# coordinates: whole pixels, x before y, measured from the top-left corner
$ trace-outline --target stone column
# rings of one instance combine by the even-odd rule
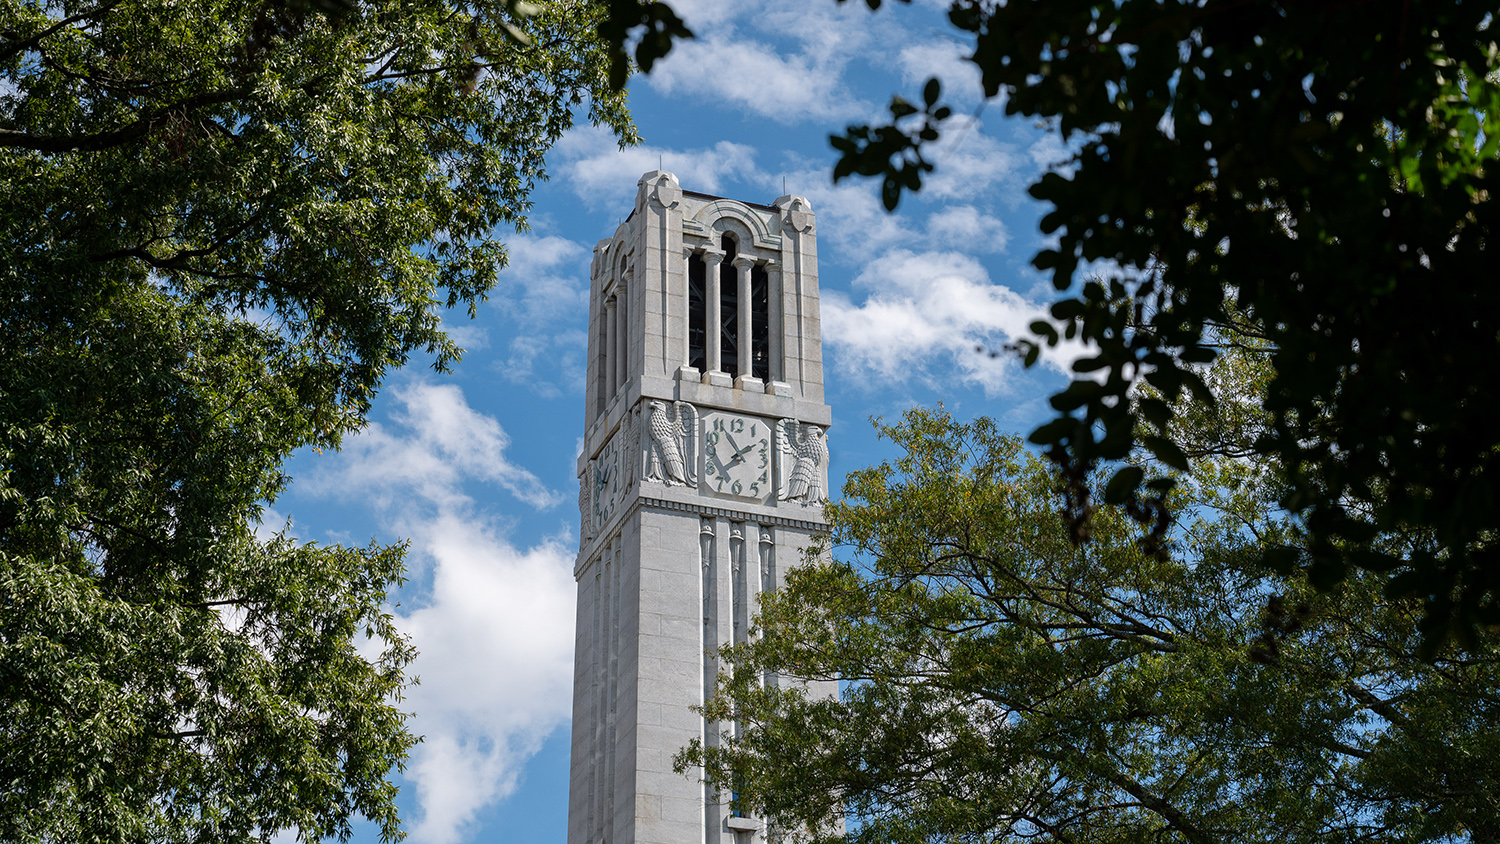
[[[617,332],[616,365],[618,389],[623,389],[630,377],[629,360],[629,343],[633,333],[629,324],[628,292],[626,279],[622,277],[616,288],[617,309]]]
[[[767,276],[768,361],[766,391],[772,392],[774,382],[784,381],[782,353],[782,331],[783,321],[781,316],[782,304],[780,295],[781,283],[781,270],[779,262],[775,260],[766,260],[765,265]]]
[[[753,337],[752,323],[751,290],[751,269],[756,262],[753,257],[741,254],[732,262],[737,271],[738,293],[738,332],[737,345],[739,360],[739,377],[753,377],[752,355]]]
[[[616,300],[612,295],[606,302],[604,315],[605,337],[603,359],[602,363],[606,366],[605,403],[614,397],[618,385],[616,379],[617,369],[616,358],[616,348],[618,341],[618,327],[616,321]]]
[[[682,345],[680,351],[680,366],[688,366],[691,361],[691,306],[690,302],[691,270],[691,261],[695,251],[693,247],[684,245],[683,250],[683,284],[681,290],[682,314],[683,324]]]
[[[721,327],[719,266],[725,255],[724,251],[713,249],[704,251],[705,275],[705,346],[706,368],[708,372],[721,371],[720,327]]]

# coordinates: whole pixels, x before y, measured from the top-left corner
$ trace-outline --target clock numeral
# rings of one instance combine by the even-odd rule
[[[737,495],[741,494],[743,488],[741,481],[735,480],[732,485],[731,490],[732,493]]]
[[[764,479],[764,478],[751,484],[750,489],[751,494],[755,496],[760,495],[760,484]]]

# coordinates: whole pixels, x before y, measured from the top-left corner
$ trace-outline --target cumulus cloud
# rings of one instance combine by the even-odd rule
[[[863,259],[888,246],[907,243],[921,233],[905,215],[886,212],[878,197],[879,181],[858,177],[849,178],[837,184],[832,183],[827,165],[798,162],[785,174],[788,190],[808,198],[816,215],[820,249],[832,247],[856,259]],[[763,189],[780,191],[780,180],[767,174],[762,181]]]
[[[387,424],[374,424],[349,440],[324,474],[309,479],[312,493],[369,503],[388,531],[410,538],[413,566],[431,573],[431,590],[406,599],[412,609],[397,613],[397,623],[421,652],[411,671],[421,679],[405,699],[414,714],[412,729],[425,738],[414,750],[405,778],[414,785],[422,816],[410,830],[415,844],[453,844],[463,839],[479,811],[512,792],[524,764],[569,716],[573,641],[574,587],[566,536],[543,541],[530,548],[518,548],[506,538],[507,517],[480,508],[468,485],[499,488],[531,508],[548,509],[562,500],[530,472],[507,459],[508,437],[495,419],[472,410],[457,386],[414,382],[394,391],[397,407]]]
[[[289,518],[284,514],[269,506],[263,505],[259,519],[253,528],[254,535],[260,542],[268,542],[282,532],[291,530],[291,524]]]
[[[1049,132],[1029,145],[1027,154],[1035,168],[1042,171],[1055,169],[1069,177],[1074,169],[1071,163],[1073,153],[1063,142],[1056,132]]]
[[[414,729],[425,735],[404,776],[415,784],[422,815],[411,831],[417,844],[451,844],[460,840],[478,811],[513,792],[525,762],[538,751],[548,735],[568,720],[572,672],[574,595],[570,553],[561,541],[549,541],[524,551],[508,543],[502,533],[470,512],[435,514],[414,527],[412,543],[435,566],[432,591],[420,608],[398,619],[421,653],[415,669],[422,681],[407,697],[416,718]]]
[[[506,242],[509,258],[508,266],[500,272],[496,299],[503,297],[509,314],[521,321],[532,323],[562,319],[576,319],[586,311],[588,296],[588,267],[591,256],[591,247],[573,240],[553,235],[517,235]]]
[[[1011,144],[1002,142],[985,133],[976,120],[955,120],[934,153],[935,170],[925,179],[921,195],[927,199],[948,200],[970,200],[990,194],[997,188],[1012,183],[1015,187],[1014,196],[1018,201],[1022,196],[1021,179],[1031,176],[1029,161]]]
[[[913,88],[924,85],[928,78],[937,77],[942,84],[943,102],[960,105],[974,104],[981,100],[983,93],[979,68],[967,58],[973,51],[973,46],[948,39],[913,42],[901,48],[896,58],[904,83]]]
[[[440,507],[455,507],[469,500],[463,492],[464,480],[494,483],[532,507],[549,508],[562,501],[562,496],[544,486],[532,473],[511,463],[504,454],[510,440],[496,420],[471,409],[458,386],[413,383],[393,391],[398,406],[391,414],[393,426],[374,423],[346,442],[339,456],[337,477],[326,475],[313,478],[310,485],[313,492],[368,495],[380,508],[389,508],[413,492]]]
[[[992,283],[984,267],[972,257],[954,252],[917,252],[899,248],[870,263],[854,284],[855,292],[865,294],[861,303],[838,291],[825,292],[822,302],[823,340],[839,361],[841,375],[867,384],[932,380],[938,375],[983,388],[990,395],[1005,393],[1019,363],[1012,354],[991,355],[977,350],[996,350],[1009,341],[1028,334],[1028,324],[1043,315],[1042,309],[1004,286]],[[1048,357],[1048,364],[1061,369],[1078,352],[1070,349]]]
[[[749,145],[723,140],[711,147],[680,150],[646,144],[620,149],[609,130],[592,125],[571,130],[553,148],[552,159],[574,193],[592,209],[628,209],[632,207],[638,180],[643,173],[656,169],[660,160],[689,189],[717,194],[727,182],[756,178],[758,173],[754,149]]]
[[[810,4],[802,0],[783,0],[764,4],[690,4],[682,10],[685,21],[699,36],[693,40],[679,43],[664,61],[654,67],[646,82],[665,95],[709,98],[730,103],[753,116],[786,124],[808,119],[831,120],[871,115],[874,106],[853,96],[845,78],[850,62],[868,47],[875,27],[850,24],[851,11],[832,4]],[[791,52],[780,47],[787,39],[797,42],[800,49]],[[732,14],[724,9],[737,6]]]
[[[492,365],[497,375],[505,381],[524,387],[544,399],[554,399],[569,395],[582,396],[585,387],[587,336],[583,330],[571,329],[544,334],[517,336],[509,344],[507,356],[502,360],[496,360]]]
[[[848,88],[842,82],[847,57],[812,51],[787,56],[765,42],[739,40],[714,32],[704,39],[688,41],[673,49],[673,57],[650,75],[650,84],[667,96],[709,97],[727,101],[757,117],[788,124],[809,119],[830,120],[867,114],[872,107],[850,96]]]
[[[956,205],[943,208],[929,216],[927,226],[929,239],[933,242],[955,247],[969,252],[986,253],[1003,252],[1009,239],[1008,232],[1001,220],[970,205]]]

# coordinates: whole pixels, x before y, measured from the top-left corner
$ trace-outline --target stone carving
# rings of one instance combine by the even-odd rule
[[[635,483],[640,466],[641,444],[641,410],[638,405],[630,411],[624,421],[625,437],[624,483],[628,487]]]
[[[590,511],[590,486],[592,479],[592,467],[591,465],[580,479],[578,501],[581,519],[580,542],[580,548],[587,547],[593,540],[595,535],[594,524]]]
[[[811,231],[815,219],[810,203],[806,198],[799,196],[786,196],[778,199],[776,205],[784,211],[783,226],[792,233],[806,233]]]
[[[675,178],[672,174],[656,171],[642,177],[640,183],[651,183],[650,200],[667,209],[676,207],[681,202],[682,192]]]
[[[817,425],[800,423],[794,419],[782,419],[779,424],[778,442],[782,451],[795,460],[781,497],[785,502],[797,500],[808,505],[818,504],[824,499],[823,480],[823,467],[827,461],[827,450],[824,431]]]
[[[649,423],[650,442],[646,480],[673,486],[691,486],[697,483],[692,452],[697,426],[697,411],[690,403],[677,401],[670,410],[664,401],[652,400],[649,406]]]

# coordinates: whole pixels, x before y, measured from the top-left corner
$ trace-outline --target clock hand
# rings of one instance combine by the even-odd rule
[[[727,474],[727,468],[722,461],[719,460],[715,451],[710,450],[709,455],[719,468],[719,472],[722,476]]]

